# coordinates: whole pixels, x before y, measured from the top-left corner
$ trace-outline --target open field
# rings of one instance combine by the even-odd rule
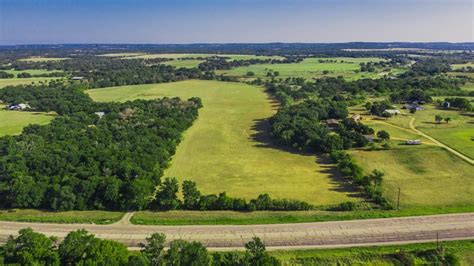
[[[431,265],[434,261],[428,261],[423,256],[427,250],[436,250],[437,244],[433,242],[431,243],[424,243],[403,245],[368,247],[362,247],[338,249],[317,249],[295,250],[270,251],[271,255],[275,256],[281,260],[283,265],[397,265],[401,262],[395,259],[397,254],[402,250],[406,253],[412,253],[415,257],[415,265]],[[470,240],[461,241],[443,242],[441,244],[447,254],[452,254],[456,256],[461,264],[466,266],[474,264],[474,241]]]
[[[5,110],[4,106],[0,105],[0,137],[7,135],[13,135],[21,133],[22,129],[26,126],[30,124],[46,124],[54,118],[54,114],[50,114],[35,112],[29,112],[13,111]]]
[[[125,214],[122,212],[100,211],[78,211],[56,212],[25,209],[14,209],[10,210],[0,210],[0,220],[5,221],[30,222],[59,223],[84,223],[105,224],[109,224],[117,221]]]
[[[305,58],[302,62],[289,64],[257,64],[243,67],[239,67],[229,70],[222,70],[216,71],[216,73],[230,76],[241,77],[246,77],[247,72],[251,71],[255,73],[255,77],[265,78],[269,70],[275,71],[279,71],[279,77],[285,78],[288,77],[294,77],[317,78],[326,76],[330,77],[343,76],[348,79],[354,79],[366,77],[371,78],[381,77],[384,73],[356,73],[354,72],[360,69],[360,63],[375,62],[383,60],[379,58],[341,58]],[[319,62],[319,60],[337,60],[337,62]],[[325,75],[323,73],[326,69],[329,73]],[[342,59],[344,62],[340,63]]]
[[[467,83],[461,87],[463,90],[472,91],[474,91],[474,84],[473,82],[469,82]]]
[[[40,77],[36,78],[16,78],[4,79],[0,79],[0,89],[4,87],[9,86],[23,85],[35,83],[44,82],[49,82],[47,81],[58,79],[57,77]]]
[[[124,59],[145,59],[164,58],[171,59],[194,58],[194,59],[201,58],[206,58],[214,56],[227,57],[231,60],[238,60],[261,59],[280,59],[283,57],[277,56],[260,56],[256,55],[236,54],[214,54],[192,53],[170,53],[156,54],[134,53],[112,53],[110,54],[103,54],[99,56],[103,56],[120,57]]]
[[[24,73],[28,73],[32,75],[48,74],[56,72],[64,72],[60,70],[56,70],[38,69],[27,69],[25,70],[4,70],[5,72],[13,74],[16,76],[17,74]]]
[[[473,67],[474,69],[474,62],[467,62],[469,63],[461,64],[452,64],[451,67],[454,71],[455,70],[460,69],[464,67],[465,68],[469,67]]]
[[[452,206],[466,206],[474,204],[474,186],[469,186],[472,182],[474,167],[468,163],[439,147],[426,145],[418,146],[392,145],[392,149],[388,150],[374,151],[366,151],[360,150],[351,152],[367,173],[375,169],[379,169],[385,173],[384,186],[384,193],[392,202],[396,203],[398,188],[401,188],[401,204],[402,208],[419,208],[423,206],[443,206],[447,207]]]
[[[197,67],[201,62],[202,64],[203,60],[191,59],[187,59],[185,60],[174,60],[163,62],[162,64],[178,67],[177,68],[185,67],[183,68],[190,68]]]
[[[62,58],[44,57],[32,57],[28,58],[20,59],[20,61],[35,62],[40,62],[55,61],[66,60],[71,58]]]
[[[91,90],[87,91],[92,98],[98,101],[123,101],[133,99],[149,99],[176,96],[186,99],[195,96],[201,97],[204,105],[196,122],[185,134],[172,161],[171,167],[165,172],[165,176],[174,176],[181,180],[191,179],[196,181],[201,191],[205,193],[217,193],[225,191],[231,196],[252,198],[262,193],[267,193],[276,198],[289,198],[303,200],[318,205],[334,204],[357,199],[343,188],[331,164],[326,163],[324,159],[309,155],[291,153],[276,148],[268,144],[266,134],[261,132],[268,126],[266,119],[275,112],[276,105],[269,100],[262,88],[239,83],[226,83],[214,81],[185,81],[172,83],[117,87]]]
[[[106,57],[129,57],[143,55],[146,53],[138,52],[125,52],[123,53],[109,53],[97,55],[97,56]]]

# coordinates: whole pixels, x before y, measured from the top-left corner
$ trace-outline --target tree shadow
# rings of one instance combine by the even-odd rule
[[[256,132],[250,136],[252,140],[256,142],[255,147],[274,149],[305,156],[316,156],[315,163],[319,165],[321,169],[315,171],[324,174],[330,177],[332,188],[329,190],[338,192],[347,193],[349,197],[363,198],[363,195],[358,191],[352,187],[346,178],[342,177],[335,167],[328,155],[303,151],[286,146],[280,145],[273,140],[270,135],[270,131],[271,127],[269,119],[256,119],[252,129]]]
[[[316,158],[315,162],[320,166],[322,170],[316,172],[322,173],[328,175],[331,180],[331,184],[333,187],[329,190],[333,191],[345,193],[350,197],[357,198],[363,198],[362,193],[354,188],[346,178],[342,177],[335,167],[328,155],[322,154],[316,154]]]

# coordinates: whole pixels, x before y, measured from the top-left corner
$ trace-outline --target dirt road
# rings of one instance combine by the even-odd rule
[[[413,116],[409,122],[409,127],[418,134],[428,139],[439,146],[444,148],[448,151],[452,153],[460,158],[473,165],[474,165],[474,160],[455,150],[439,141],[427,134],[417,129],[416,128],[414,122],[415,122],[415,118]]]
[[[80,224],[56,224],[36,223],[0,222],[0,241],[4,242],[9,235],[15,235],[20,228],[30,227],[37,231],[62,238],[70,231],[83,228],[101,238],[117,240],[125,244],[131,249],[138,248],[151,233],[158,232],[166,233],[168,240],[180,239],[200,241],[211,249],[223,250],[228,249],[242,249],[243,245],[254,236],[258,236],[262,238],[270,249],[321,248],[394,244],[435,241],[438,234],[439,240],[474,239],[474,213],[396,218],[325,222],[289,224],[259,225],[247,225],[197,226],[149,226],[125,224],[102,225]]]

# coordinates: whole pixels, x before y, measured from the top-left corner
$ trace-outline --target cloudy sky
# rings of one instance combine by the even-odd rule
[[[474,42],[474,0],[153,0],[0,0],[0,44],[65,43],[218,43],[241,42],[304,42],[401,41],[424,42],[433,41]]]

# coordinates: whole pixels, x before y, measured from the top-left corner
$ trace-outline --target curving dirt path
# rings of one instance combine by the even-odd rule
[[[424,133],[416,128],[414,124],[416,118],[412,117],[409,122],[409,127],[418,134],[428,139],[437,145],[444,148],[448,151],[462,159],[471,164],[474,165],[474,160],[473,160],[461,153],[437,140],[429,135]]]
[[[455,214],[379,219],[289,224],[255,225],[227,225],[205,226],[153,226],[135,225],[118,223],[110,225],[28,223],[18,222],[0,222],[0,242],[4,242],[9,235],[16,235],[19,229],[29,227],[44,234],[63,238],[71,231],[83,228],[101,238],[119,241],[125,244],[131,249],[137,249],[150,234],[157,232],[165,233],[168,240],[182,239],[199,241],[211,249],[217,250],[236,249],[242,249],[244,244],[254,236],[261,237],[269,249],[323,248],[396,244],[435,241],[437,237],[442,240],[474,239],[474,213]]]

